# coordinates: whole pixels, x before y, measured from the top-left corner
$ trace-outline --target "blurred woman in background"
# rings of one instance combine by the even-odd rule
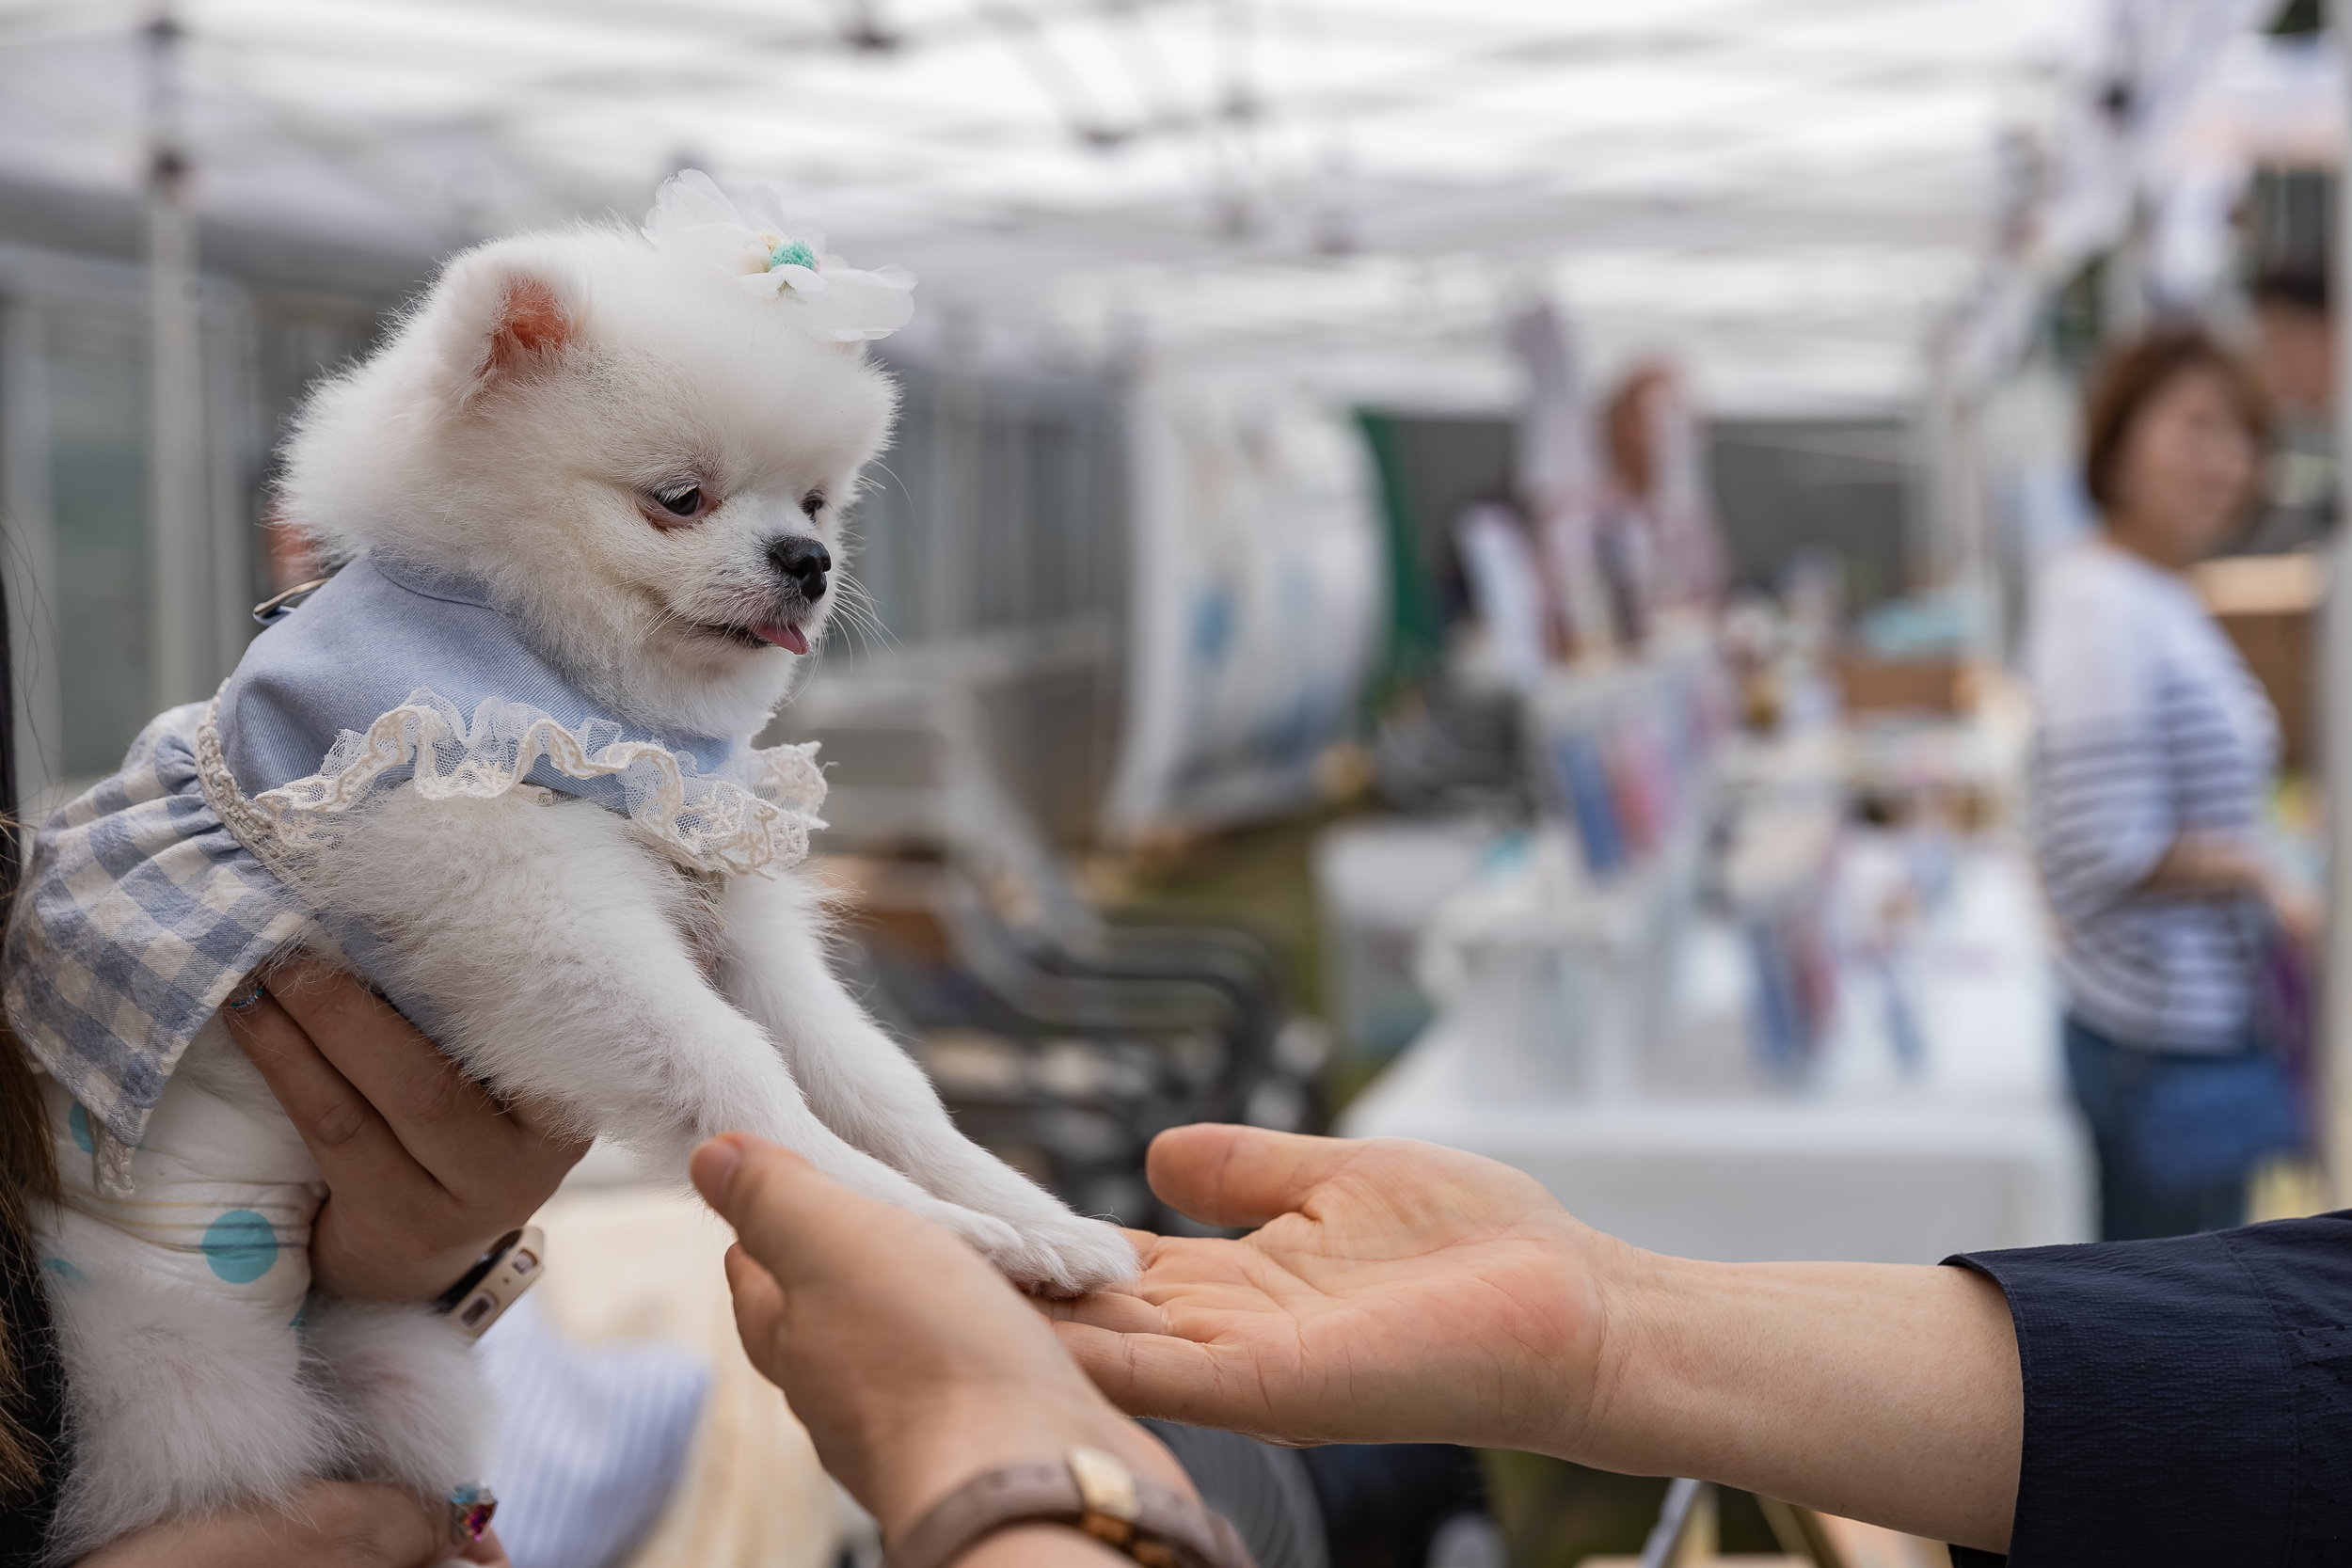
[[[2283,1073],[2255,1037],[2265,942],[2310,941],[2316,911],[2265,864],[2255,839],[2279,757],[2278,715],[2245,663],[2201,603],[2185,572],[2233,535],[2253,501],[2268,420],[2260,388],[2240,361],[2201,331],[2155,332],[2115,352],[2094,379],[2087,409],[2085,482],[2103,526],[2043,567],[2034,597],[2027,657],[2038,718],[2032,762],[2037,858],[2059,934],[2068,1073],[2097,1146],[2104,1240],[2210,1230],[2242,1222],[2252,1163],[2294,1140],[2294,1114]]]

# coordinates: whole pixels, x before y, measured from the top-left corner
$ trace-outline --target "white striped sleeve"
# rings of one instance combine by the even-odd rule
[[[2159,651],[2147,645],[2126,606],[2086,594],[2062,594],[2038,617],[2031,672],[2038,711],[2033,763],[2035,834],[2047,894],[2061,918],[2076,918],[2127,897],[2144,882],[2178,836],[2179,823],[2158,688]]]

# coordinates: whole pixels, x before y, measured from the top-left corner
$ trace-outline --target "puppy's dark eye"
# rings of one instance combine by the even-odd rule
[[[803,515],[812,517],[825,506],[825,498],[822,492],[812,491],[803,499],[801,505]]]
[[[683,518],[694,516],[703,506],[703,493],[699,486],[689,486],[673,492],[659,494],[656,498],[663,508],[674,515]]]

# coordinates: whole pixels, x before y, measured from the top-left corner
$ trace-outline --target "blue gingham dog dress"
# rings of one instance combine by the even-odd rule
[[[301,857],[331,850],[338,822],[384,790],[409,786],[434,798],[578,797],[622,814],[681,866],[702,873],[767,872],[801,860],[825,788],[808,746],[755,750],[743,739],[654,733],[612,721],[523,643],[480,586],[365,554],[256,639],[215,699],[162,714],[135,741],[120,771],[68,804],[40,830],[6,942],[8,1019],[45,1074],[66,1191],[44,1264],[61,1283],[119,1268],[162,1268],[191,1284],[297,1312],[308,1287],[307,1230],[320,1196],[315,1169],[273,1105],[251,1117],[211,1095],[165,1095],[191,1045],[215,1021],[248,974],[322,927],[366,971],[374,939],[317,915],[299,895]],[[392,997],[430,1031],[430,998]]]

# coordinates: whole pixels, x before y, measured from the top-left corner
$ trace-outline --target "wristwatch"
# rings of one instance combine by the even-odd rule
[[[1149,1568],[1255,1568],[1254,1560],[1230,1523],[1188,1496],[1136,1477],[1115,1455],[1081,1445],[1069,1449],[1063,1462],[1013,1465],[987,1472],[958,1487],[886,1549],[882,1568],[946,1568],[985,1538],[1014,1526],[1043,1523],[1068,1526],[1093,1537]]]
[[[538,1282],[547,1254],[544,1233],[535,1226],[527,1226],[508,1232],[433,1304],[433,1310],[450,1318],[462,1334],[478,1339],[522,1294]]]

